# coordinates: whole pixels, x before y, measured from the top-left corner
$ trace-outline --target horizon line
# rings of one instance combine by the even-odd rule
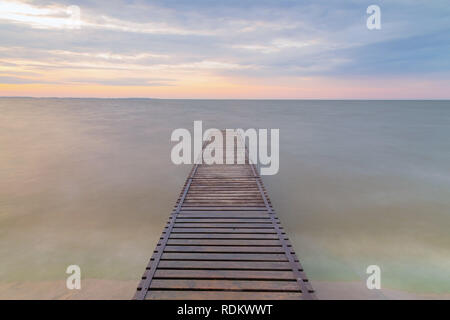
[[[332,99],[328,98],[259,98],[168,98],[146,97],[76,97],[62,97],[50,96],[46,97],[24,96],[0,96],[0,99],[70,99],[115,100],[133,100],[131,99],[140,100],[202,100],[206,101],[210,100],[215,101],[233,101],[237,100],[250,101],[450,101],[450,98],[426,98],[428,99],[420,98],[397,98],[385,99],[363,98],[336,98]]]

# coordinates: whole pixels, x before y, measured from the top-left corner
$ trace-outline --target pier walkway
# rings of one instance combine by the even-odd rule
[[[222,300],[235,299],[254,300],[316,299],[313,290],[274,210],[260,177],[254,164],[249,163],[245,145],[238,136],[234,154],[245,154],[245,164],[222,165],[218,164],[211,165],[201,164],[193,166],[173,211],[156,247],[135,294],[134,299],[208,299]],[[225,150],[224,157],[231,153]]]

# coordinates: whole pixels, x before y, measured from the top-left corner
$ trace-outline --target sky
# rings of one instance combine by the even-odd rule
[[[162,1],[106,0],[102,1],[72,0],[51,1],[41,0],[0,0],[0,96],[71,97],[112,97],[187,98],[218,99],[450,99],[450,0],[349,0],[345,1],[321,0],[300,1],[270,0],[216,0],[170,0]],[[368,30],[366,23],[368,18],[367,7],[374,4],[381,8],[381,30]]]

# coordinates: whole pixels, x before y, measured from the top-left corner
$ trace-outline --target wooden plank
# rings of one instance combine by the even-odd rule
[[[280,246],[281,242],[278,239],[274,240],[244,240],[222,239],[173,239],[169,238],[168,245],[198,245],[221,246],[261,246],[265,247],[274,246]]]
[[[198,198],[196,197],[205,198],[236,198],[234,197],[243,198],[253,198],[262,199],[260,194],[258,194],[250,192],[245,193],[241,192],[221,191],[215,191],[209,190],[209,192],[203,191],[195,191],[190,193],[187,197],[190,198]]]
[[[302,300],[302,294],[295,292],[238,292],[216,291],[171,291],[155,290],[151,289],[147,294],[146,299],[153,300],[225,300]]]
[[[217,280],[213,279],[209,280],[173,279],[154,279],[151,284],[150,289],[181,289],[214,290],[259,291],[270,291],[293,292],[300,292],[296,281],[265,281],[263,280],[259,281],[237,280]]]
[[[228,210],[216,210],[213,208],[209,210],[207,209],[203,210],[199,210],[188,208],[182,208],[178,216],[194,214],[200,214],[204,215],[208,214],[214,217],[221,217],[221,215],[234,215],[237,217],[256,217],[254,216],[267,217],[270,213],[260,208],[258,210],[244,210],[240,209],[228,208]]]
[[[274,233],[266,234],[262,233],[256,234],[252,234],[222,233],[221,234],[215,233],[171,233],[169,239],[244,239],[279,239],[278,235]]]
[[[258,189],[256,183],[248,184],[240,184],[224,183],[220,184],[216,183],[215,184],[211,183],[207,184],[196,183],[198,182],[194,183],[191,190],[203,190],[207,188],[217,189],[230,190],[241,190],[246,191],[251,190],[253,191]]]
[[[242,279],[263,280],[296,280],[292,271],[278,271],[256,270],[213,270],[173,269],[159,269],[156,273],[154,277],[160,279],[172,279],[176,278],[185,279],[236,279],[244,280]]]
[[[241,187],[235,186],[227,186],[229,187],[222,186],[224,187],[209,185],[204,185],[202,186],[193,186],[192,192],[193,191],[200,192],[204,192],[209,190],[212,191],[212,190],[220,192],[225,191],[242,192],[255,191],[258,189],[254,186],[239,186]]]
[[[161,258],[163,260],[211,260],[216,260],[231,261],[235,260],[246,261],[288,261],[284,253],[283,254],[261,253],[168,253],[164,252]]]
[[[191,193],[187,196],[196,195],[202,195],[221,196],[221,195],[225,196],[230,194],[239,195],[251,195],[257,197],[261,197],[259,196],[261,195],[254,192],[258,190],[256,189],[248,189],[248,188],[241,190],[235,189],[237,188],[229,189],[219,189],[211,187],[206,187],[208,188],[200,189],[193,189]]]
[[[169,246],[169,245],[165,247],[164,252],[192,252],[227,253],[283,253],[284,249],[281,246],[277,247],[264,247],[242,246],[209,246],[205,245],[195,246]]]
[[[249,196],[217,196],[206,195],[208,196],[189,196],[184,200],[187,201],[193,202],[197,201],[201,202],[208,201],[216,202],[217,201],[225,201],[233,203],[239,204],[240,201],[251,202],[263,202],[263,201],[261,197]]]
[[[177,219],[174,225],[175,228],[263,228],[267,229],[268,228],[273,229],[273,227],[271,223],[226,223],[228,222],[214,223],[193,222],[185,223],[179,223]]]
[[[290,264],[286,261],[206,261],[186,260],[181,263],[177,260],[161,260],[158,266],[159,269],[204,269],[221,269],[244,270],[279,270],[290,271],[291,269]]]
[[[271,234],[276,233],[273,229],[259,228],[203,228],[181,228],[177,227],[179,228],[174,228],[172,229],[172,233],[212,233],[216,234],[221,233],[238,233],[247,234],[266,233]]]
[[[255,207],[235,206],[227,206],[229,207],[221,206],[213,206],[195,207],[187,206],[183,205],[181,211],[187,210],[188,211],[240,211],[256,211],[260,212],[266,208],[263,206]]]
[[[221,207],[214,207],[208,208],[202,207],[198,209],[194,208],[183,208],[182,206],[180,213],[178,214],[200,213],[207,213],[218,214],[225,213],[230,214],[228,213],[241,214],[243,215],[248,214],[269,214],[266,208],[261,207],[253,208],[255,209],[250,208],[230,207],[226,207],[222,209]]]
[[[214,200],[185,200],[183,204],[183,207],[195,206],[218,206],[229,205],[233,206],[236,205],[253,207],[254,206],[263,205],[263,202],[258,200],[222,200],[216,199]]]
[[[271,224],[271,220],[268,218],[264,219],[260,219],[228,218],[223,218],[219,217],[211,219],[212,218],[181,218],[178,216],[175,223],[179,224],[186,223],[186,224],[193,223],[258,223]]]
[[[190,196],[188,197],[195,196],[219,196],[217,197],[224,196],[237,196],[235,195],[242,196],[250,196],[259,198],[262,196],[257,194],[247,191],[249,190],[239,190],[233,189],[232,191],[230,190],[218,190],[207,188],[204,190],[195,190],[187,196]],[[244,194],[243,193],[243,192],[248,192]]]
[[[236,219],[245,218],[269,218],[269,214],[261,212],[238,212],[234,211],[218,212],[214,213],[205,211],[206,212],[190,212],[184,211],[177,215],[177,219],[180,218],[208,218],[213,219],[218,218],[216,219],[228,218],[226,219],[232,218]]]
[[[232,203],[238,203],[242,201],[246,203],[253,202],[261,203],[259,202],[263,201],[262,198],[258,197],[250,197],[234,196],[230,197],[226,196],[196,196],[194,197],[187,197],[185,201],[194,202],[203,202],[207,201],[210,202],[217,203],[217,201],[227,201],[227,203],[231,202]]]
[[[179,214],[176,219],[193,219],[201,221],[202,220],[207,219],[212,220],[231,219],[256,219],[254,220],[261,219],[270,219],[269,215],[267,214],[250,214],[252,213],[246,214],[241,214],[243,215],[229,213],[217,214],[218,215],[207,213],[195,213],[197,214],[191,213],[193,214]]]

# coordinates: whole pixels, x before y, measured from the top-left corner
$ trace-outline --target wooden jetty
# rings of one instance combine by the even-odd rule
[[[255,165],[248,160],[248,152],[241,138],[237,137],[233,156],[244,153],[245,164],[215,164],[211,165],[201,164],[194,165],[188,177],[178,200],[139,284],[134,299],[175,299],[194,300],[198,299],[231,300],[262,300],[315,299],[314,292],[273,208]],[[224,158],[231,154],[228,149],[224,151]]]

